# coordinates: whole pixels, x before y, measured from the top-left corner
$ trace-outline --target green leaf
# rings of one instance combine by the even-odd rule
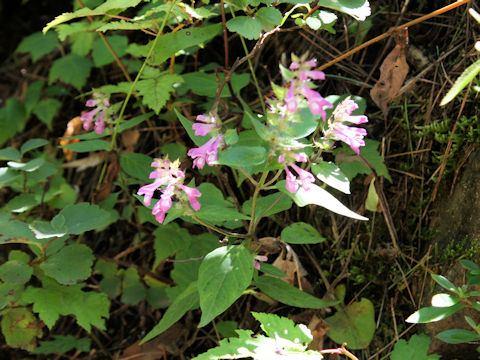
[[[310,188],[307,192],[301,186],[295,194],[290,193],[285,187],[286,181],[283,180],[277,183],[275,187],[293,199],[298,206],[302,207],[311,204],[316,204],[338,214],[359,220],[367,221],[369,219],[352,211],[345,206],[332,195],[322,188],[314,184],[310,184]]]
[[[265,31],[269,31],[273,29],[276,25],[280,25],[283,19],[282,14],[277,8],[273,7],[261,7],[255,14],[255,16],[261,23]]]
[[[308,345],[313,339],[310,330],[304,324],[297,325],[291,320],[285,317],[281,317],[277,315],[264,313],[252,312],[253,317],[261,323],[262,330],[271,338],[275,338],[278,336],[291,341]]]
[[[366,201],[365,202],[365,208],[370,211],[375,212],[379,211],[378,210],[379,199],[378,196],[375,186],[375,178],[372,178],[370,182]]]
[[[387,168],[384,163],[384,161],[378,150],[379,142],[371,139],[365,139],[365,146],[360,148],[360,154],[363,155],[376,171],[378,176],[383,176],[390,181],[392,181]],[[340,152],[351,156],[347,157],[347,161],[341,162],[339,166],[343,173],[351,180],[359,174],[364,174],[369,175],[372,171],[360,162],[357,156],[353,151],[353,150],[345,145],[342,145],[342,147],[334,152],[337,157]]]
[[[226,150],[219,153],[217,163],[221,165],[225,165],[233,167],[236,166],[244,167],[248,167],[262,164],[266,161],[267,155],[266,149],[261,146],[248,146],[234,145]]]
[[[186,286],[182,286],[180,294],[176,298],[167,310],[158,324],[141,340],[140,345],[150,340],[164,332],[166,330],[183,317],[186,312],[198,306],[198,300],[199,302],[197,287],[197,282],[193,282]]]
[[[93,50],[92,52],[93,62],[96,67],[101,67],[111,63],[116,60],[102,38],[97,37],[92,46]],[[126,36],[114,35],[112,36],[107,36],[106,39],[113,49],[119,58],[125,55],[128,45],[128,40]]]
[[[473,273],[480,273],[480,266],[473,262],[474,261],[462,259],[461,261],[460,259],[460,264],[465,268]]]
[[[87,203],[81,203],[65,207],[52,221],[53,222],[58,217],[63,216],[65,222],[64,223],[68,230],[69,235],[70,234],[78,235],[84,232],[109,225],[110,223],[110,213],[96,205],[91,205]]]
[[[79,92],[86,83],[88,77],[89,77],[92,65],[91,61],[78,55],[72,53],[56,60],[50,68],[49,77],[49,84],[59,79],[65,83],[74,86]]]
[[[170,223],[158,228],[153,232],[154,238],[155,261],[153,266],[154,270],[160,263],[168,257],[173,255],[180,250],[189,248],[193,238],[185,228],[181,228],[177,223]]]
[[[22,294],[24,289],[24,285],[22,284],[6,283],[0,282],[0,310],[10,305],[18,302]]]
[[[255,40],[259,38],[263,28],[262,23],[260,19],[254,18],[247,16],[238,16],[227,21],[226,25],[229,31],[237,33],[250,40]]]
[[[52,130],[52,123],[55,116],[60,108],[62,103],[56,99],[52,98],[48,98],[41,101],[37,104],[33,110],[33,112],[41,121],[45,123],[50,130]]]
[[[473,79],[480,71],[480,59],[465,69],[464,71],[455,82],[451,89],[447,93],[440,103],[440,106],[444,106],[456,97]]]
[[[1,149],[0,152],[0,160],[7,160],[20,161],[21,157],[21,156],[20,152],[16,149],[12,147],[6,147],[8,148]]]
[[[277,213],[290,209],[292,205],[292,201],[286,196],[280,192],[257,198],[255,212],[255,221],[257,221],[261,215],[268,217]],[[253,200],[249,199],[242,204],[242,211],[247,215],[251,215],[252,205],[252,201]],[[265,212],[268,208],[268,210],[265,214]]]
[[[330,327],[327,334],[332,340],[340,344],[347,342],[350,349],[362,349],[367,347],[373,338],[375,330],[374,308],[372,302],[366,298],[362,298],[359,302],[355,302],[347,306],[330,317],[324,319]]]
[[[235,321],[221,321],[215,324],[218,332],[221,336],[225,338],[228,337],[233,337],[237,336],[235,331],[238,327],[238,323]]]
[[[451,282],[446,278],[443,276],[435,274],[432,274],[432,279],[436,282],[442,287],[452,292],[457,293],[458,291],[457,287]]]
[[[432,297],[432,301],[431,302],[433,307],[448,307],[452,306],[456,304],[460,301],[460,298],[456,296],[450,294],[440,293],[441,294],[436,294]]]
[[[7,165],[13,169],[28,172],[33,172],[39,169],[45,162],[46,161],[42,158],[36,158],[34,159],[29,161],[25,163],[19,162],[15,162],[11,161],[7,162]]]
[[[17,98],[11,97],[7,99],[4,107],[0,108],[0,129],[3,129],[0,133],[0,146],[4,144],[8,140],[13,137],[16,133],[23,130],[25,126],[26,116],[26,110],[24,105]]]
[[[48,341],[41,341],[39,347],[35,349],[32,353],[35,354],[55,354],[53,353],[65,354],[70,351],[74,349],[81,352],[86,352],[90,351],[90,339],[86,338],[82,338],[78,339],[70,335],[54,335],[54,340]]]
[[[18,284],[23,284],[27,283],[30,279],[33,272],[33,268],[27,264],[20,261],[14,260],[9,260],[0,266],[0,279],[6,282]]]
[[[184,82],[179,88],[180,93],[184,92],[188,89],[194,93],[201,96],[215,97],[220,83],[224,80],[224,74],[212,73],[206,73],[201,71],[184,74],[182,75]],[[231,79],[232,88],[235,93],[239,93],[241,89],[248,85],[250,80],[250,75],[245,73],[243,74],[232,74]],[[222,97],[227,97],[231,96],[228,86],[224,86],[220,95]]]
[[[91,268],[93,263],[94,257],[91,249],[85,245],[76,243],[71,245],[66,246],[58,252],[49,257],[45,261],[40,264],[40,268],[44,271],[45,275],[53,278],[61,284],[67,285],[76,283],[76,282],[87,279],[91,274]]]
[[[413,335],[410,339],[408,343],[405,340],[401,339],[396,342],[394,349],[391,355],[391,360],[438,360],[442,356],[434,354],[427,355],[431,342],[430,337],[425,334],[421,334],[419,335]]]
[[[35,138],[27,140],[25,143],[23,143],[20,149],[21,154],[23,155],[28,152],[37,148],[42,147],[50,143],[49,142],[49,141],[45,139]]]
[[[153,57],[151,61],[151,65],[160,65],[166,60],[174,55],[181,50],[207,42],[222,32],[222,23],[204,26],[203,27],[189,28],[175,32],[171,32],[160,37],[157,42],[156,46],[153,53]],[[151,44],[147,44],[146,49],[150,48]]]
[[[371,11],[368,0],[320,0],[316,5],[339,11],[347,14],[351,16],[357,20],[362,21],[371,15]]]
[[[275,266],[268,263],[262,263],[264,262],[260,263],[260,271],[268,275],[276,277],[287,277],[287,275],[280,270],[280,269]]]
[[[350,194],[350,183],[347,177],[342,173],[341,169],[337,167],[334,163],[330,162],[323,161],[319,163],[312,165],[312,171],[316,176],[320,180],[330,186],[346,194]]]
[[[11,239],[26,239],[29,241],[36,241],[35,236],[26,223],[16,220],[10,220],[10,214],[0,214],[0,227],[1,231],[0,236],[0,244],[3,244],[13,240]]]
[[[325,30],[333,34],[337,34],[334,26],[337,20],[337,16],[331,12],[320,10],[321,11],[316,11],[312,14],[306,19],[304,20],[300,18],[296,19],[295,22],[300,21],[299,25],[303,25],[305,24],[315,31],[321,30],[319,29]]]
[[[16,50],[16,52],[23,53],[30,53],[32,57],[33,62],[37,62],[38,59],[51,52],[60,44],[54,32],[44,34],[40,31],[28,36],[22,40]]]
[[[168,158],[173,160],[178,159],[182,160],[186,158],[187,153],[187,149],[184,144],[178,143],[170,143],[163,146],[162,147],[160,152],[165,155],[169,157]]]
[[[462,303],[459,303],[449,307],[428,307],[422,308],[418,310],[407,318],[405,321],[411,323],[426,323],[439,321],[451,315],[465,307],[466,305]]]
[[[460,329],[451,329],[438,333],[435,337],[447,343],[452,344],[470,343],[474,342],[478,342],[480,339],[480,335],[474,332],[468,330]]]
[[[138,153],[126,153],[120,155],[120,163],[122,170],[129,175],[136,178],[144,180],[149,180],[149,175],[153,169],[151,168],[152,158],[146,155]]]
[[[183,81],[182,77],[178,75],[163,75],[158,78],[154,79],[139,80],[137,84],[136,89],[138,91],[139,95],[143,97],[143,103],[148,106],[158,114],[170,97],[170,93],[174,91],[174,84],[179,83]]]
[[[62,146],[59,146],[59,148],[65,148],[73,151],[76,152],[82,153],[83,152],[89,152],[103,150],[108,150],[110,146],[110,143],[104,140],[89,140],[85,141],[82,141],[77,143],[73,143]]]
[[[327,240],[319,234],[317,230],[310,225],[306,223],[302,222],[298,222],[290,225],[282,230],[281,237],[282,241],[293,244],[313,244],[322,242]]]
[[[43,288],[28,287],[22,296],[22,300],[28,303],[33,303],[33,311],[39,314],[40,319],[44,322],[46,326],[50,329],[54,326],[60,315],[73,315],[77,318],[77,323],[89,333],[92,326],[105,330],[105,322],[104,318],[108,318],[109,314],[109,301],[107,295],[102,293],[98,293],[91,291],[85,292],[81,290],[84,284],[65,286],[61,285],[50,279],[47,278],[42,280]]]
[[[29,351],[33,351],[36,346],[36,338],[42,336],[42,326],[29,309],[21,307],[19,308],[11,308],[2,314],[1,327],[2,332],[5,338],[6,343],[11,347],[17,348],[16,347]]]
[[[25,98],[25,102],[24,102],[27,115],[28,116],[30,115],[34,107],[36,106],[40,99],[42,94],[42,90],[45,83],[45,82],[41,80],[37,80],[29,85],[26,92]]]
[[[70,35],[69,41],[71,42],[71,52],[80,56],[87,56],[92,49],[94,41],[98,35],[93,32],[81,32],[79,33],[75,33]],[[69,26],[68,24],[64,26]]]
[[[260,276],[255,282],[256,286],[267,295],[278,301],[288,305],[303,308],[319,309],[331,306],[337,303],[336,301],[328,301],[320,299],[302,291],[280,279],[274,278],[270,276]]]
[[[94,9],[90,9],[87,7],[81,9],[74,12],[64,13],[58,16],[52,21],[47,24],[43,29],[43,33],[47,33],[48,30],[58,25],[76,18],[89,16],[102,15],[106,13],[111,10],[121,10],[136,6],[143,0],[107,0],[99,6]]]
[[[203,260],[200,266],[198,280],[198,289],[202,314],[199,327],[205,326],[207,324],[233,304],[233,302],[241,296],[243,292],[251,283],[253,272],[253,256],[243,245],[230,245],[218,248],[208,254]]]
[[[141,301],[145,299],[146,295],[146,290],[140,281],[137,269],[130,267],[125,270],[123,277],[123,292],[121,297],[121,301],[126,304],[137,305]]]

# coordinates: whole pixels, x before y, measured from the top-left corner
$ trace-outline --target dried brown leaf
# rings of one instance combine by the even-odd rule
[[[76,117],[67,122],[67,127],[63,136],[64,137],[69,137],[77,135],[81,132],[82,124],[83,123],[80,117]],[[64,154],[67,161],[71,161],[75,153],[71,150],[64,148],[62,150]],[[59,141],[61,146],[79,142],[79,139],[63,139]]]

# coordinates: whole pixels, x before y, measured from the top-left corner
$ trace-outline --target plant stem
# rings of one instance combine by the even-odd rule
[[[251,218],[249,226],[248,234],[250,238],[253,236],[256,226],[255,218],[256,204],[259,193],[263,186],[268,175],[269,171],[265,171],[262,175],[255,189],[252,199],[251,214],[250,213]]]
[[[232,237],[241,238],[247,238],[248,236],[247,234],[243,234],[233,233],[219,228],[213,225],[209,224],[205,222],[199,218],[193,213],[192,213],[188,215],[190,216],[199,223],[204,226],[214,231],[223,235]]]

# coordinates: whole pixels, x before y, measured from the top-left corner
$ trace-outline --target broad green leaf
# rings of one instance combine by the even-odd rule
[[[313,244],[322,242],[327,240],[319,234],[317,230],[310,225],[306,223],[302,222],[297,222],[290,225],[283,229],[281,233],[281,237],[282,241],[293,244]]]
[[[307,345],[314,339],[309,329],[304,324],[297,325],[291,320],[285,317],[281,317],[277,315],[264,313],[252,312],[253,317],[261,323],[261,328],[269,337],[274,338],[280,336],[285,339],[295,342],[299,342]]]
[[[444,106],[456,97],[474,78],[480,71],[480,59],[465,69],[464,71],[460,76],[455,82],[451,89],[450,89],[442,100],[439,106]]]
[[[42,147],[50,143],[49,142],[49,141],[45,139],[35,138],[27,140],[24,144],[23,143],[20,149],[21,154],[23,155],[28,152],[37,148]]]
[[[97,39],[93,42],[92,51],[93,62],[96,67],[101,67],[111,63],[116,60],[102,38],[97,37]],[[112,36],[107,36],[106,39],[117,55],[120,58],[125,55],[128,45],[128,40],[126,36],[114,35]]]
[[[182,160],[186,158],[187,154],[187,150],[186,146],[180,143],[170,143],[163,146],[162,147],[160,153],[163,155],[168,156],[168,158],[173,160],[178,159]]]
[[[39,59],[45,55],[51,52],[60,44],[54,32],[44,34],[40,32],[36,32],[28,36],[22,40],[16,50],[16,52],[23,53],[30,53],[32,57],[34,64]]]
[[[285,132],[290,135],[295,139],[300,139],[305,137],[313,133],[317,127],[319,119],[321,118],[320,115],[315,115],[311,113],[310,109],[306,108],[302,108],[300,112],[300,121],[293,123]]]
[[[141,301],[145,299],[146,295],[146,290],[140,281],[137,269],[130,267],[125,270],[123,277],[123,282],[122,286],[123,290],[121,300],[124,304],[137,305]]]
[[[362,349],[367,347],[373,338],[375,330],[374,308],[372,302],[366,298],[362,298],[359,302],[355,302],[343,308],[332,316],[324,319],[330,327],[327,334],[331,339],[340,344],[347,342],[349,348],[354,349]]]
[[[480,266],[477,265],[477,264],[470,260],[462,259],[461,261],[460,259],[460,264],[465,268],[475,274],[476,274],[480,273]]]
[[[182,75],[184,81],[178,89],[180,95],[188,89],[194,93],[201,96],[215,97],[220,83],[224,80],[224,74],[210,73],[200,72],[193,72]],[[230,79],[234,93],[238,93],[242,89],[249,84],[250,78],[249,74],[243,73],[245,74],[232,74],[231,79]],[[231,96],[228,86],[225,86],[222,90],[220,97],[226,97]]]
[[[408,317],[405,321],[411,323],[426,323],[439,321],[451,315],[465,307],[466,305],[462,303],[459,303],[449,307],[428,307],[422,308],[418,310],[413,314]]]
[[[10,214],[0,214],[0,227],[1,231],[0,236],[0,244],[11,242],[16,242],[35,241],[36,239],[34,234],[26,223],[16,220],[10,220]]]
[[[218,248],[211,252],[203,259],[199,269],[198,285],[198,289],[202,313],[199,328],[207,324],[233,304],[243,293],[243,292],[251,283],[253,272],[253,256],[243,245],[229,245]]]
[[[345,145],[333,152],[337,157],[337,163],[340,163],[339,167],[346,176],[351,180],[359,174],[364,174],[369,175],[372,171],[360,162],[357,155],[350,148]],[[379,142],[371,139],[365,139],[365,146],[360,148],[360,154],[363,155],[376,171],[378,176],[383,176],[390,181],[392,181],[387,168],[384,163],[384,161],[378,150]],[[341,155],[349,155],[341,158],[340,162],[338,157],[340,153],[344,153]]]
[[[92,65],[91,61],[78,55],[72,53],[56,60],[50,68],[49,77],[49,84],[57,80],[60,80],[67,84],[74,86],[79,91],[86,83],[88,77],[89,77]]]
[[[11,308],[2,314],[1,329],[6,341],[7,345],[14,348],[20,348],[29,351],[33,351],[36,346],[36,338],[42,336],[42,326],[29,309],[22,307]]]
[[[160,263],[168,257],[174,255],[178,251],[189,248],[191,241],[195,241],[193,238],[185,228],[181,228],[177,223],[170,223],[169,224],[159,227],[153,232],[155,238],[154,242],[155,258],[153,269],[155,269]]]
[[[160,65],[166,60],[174,55],[181,50],[208,42],[209,41],[222,32],[222,23],[211,25],[200,27],[186,29],[175,32],[171,32],[160,37],[157,42],[152,58],[149,62],[153,65]],[[149,49],[151,45],[147,43],[146,48]]]
[[[413,335],[410,339],[408,343],[403,339],[399,339],[396,343],[393,351],[391,355],[391,360],[436,360],[440,359],[440,355],[433,354],[427,355],[430,345],[431,340],[429,336],[425,334],[421,334],[419,335]]]
[[[310,184],[310,188],[307,192],[301,186],[295,194],[290,193],[285,187],[286,182],[284,180],[276,183],[276,188],[283,192],[294,200],[297,205],[301,207],[311,204],[318,205],[338,214],[359,220],[367,221],[369,219],[352,211],[345,206],[332,195],[322,188],[314,184]]]
[[[255,212],[255,222],[262,216],[267,217],[286,210],[290,209],[292,205],[292,200],[280,192],[272,194],[257,198]],[[252,201],[253,200],[249,199],[242,204],[242,211],[247,215],[251,215],[252,205]]]
[[[221,165],[225,165],[233,167],[235,166],[248,167],[262,164],[266,161],[267,155],[266,148],[259,146],[246,146],[234,145],[226,150],[219,153],[217,163]]]
[[[226,25],[229,31],[237,33],[250,40],[255,40],[259,38],[263,28],[262,23],[260,19],[254,18],[247,16],[237,16],[227,21]]]
[[[375,212],[379,211],[378,210],[379,199],[378,196],[375,186],[375,178],[372,178],[369,185],[368,191],[367,198],[365,202],[365,208],[370,211]]]
[[[65,148],[73,151],[76,152],[82,153],[83,152],[90,152],[102,150],[108,150],[110,146],[110,143],[104,140],[89,140],[85,141],[81,141],[77,143],[73,143],[62,146],[59,146],[59,148]]]
[[[105,320],[109,315],[109,301],[106,294],[89,291],[81,291],[84,284],[80,284],[69,286],[63,286],[47,278],[42,280],[43,287],[39,288],[31,287],[27,288],[22,296],[22,300],[28,303],[33,303],[33,311],[39,314],[40,319],[44,322],[46,326],[50,329],[54,326],[60,315],[75,315],[78,324],[90,333],[92,326],[105,330]]]
[[[455,293],[459,291],[458,290],[456,286],[446,278],[443,276],[435,274],[432,274],[432,279],[439,284],[439,285],[447,290],[448,290]]]
[[[221,321],[215,324],[218,332],[221,336],[225,338],[228,337],[233,337],[237,336],[235,331],[238,327],[238,323],[235,321]]]
[[[162,333],[183,317],[186,312],[198,306],[198,300],[199,302],[197,287],[197,282],[193,282],[186,286],[182,287],[181,292],[167,310],[158,324],[141,340],[140,345],[154,338]]]
[[[87,7],[78,10],[74,12],[64,13],[58,16],[52,21],[47,24],[43,29],[43,33],[47,33],[48,30],[58,25],[76,18],[99,15],[102,15],[106,13],[111,10],[115,10],[119,9],[121,10],[136,6],[143,0],[107,0],[99,6],[94,9],[90,9]]]
[[[350,183],[348,179],[342,172],[334,163],[330,162],[323,161],[319,163],[312,165],[312,171],[316,176],[320,180],[330,186],[346,194],[350,194]]]
[[[39,346],[31,353],[36,354],[55,354],[53,353],[65,354],[72,350],[76,350],[82,352],[86,352],[90,351],[90,346],[91,346],[89,338],[83,338],[77,339],[73,336],[69,335],[54,335],[53,337],[54,339],[50,341],[41,341]]]
[[[41,80],[37,80],[29,85],[26,92],[25,98],[25,102],[24,102],[27,115],[28,116],[30,115],[32,111],[39,101],[42,95],[42,90],[45,84],[45,81]]]
[[[137,92],[138,90],[139,95],[143,97],[143,103],[148,106],[158,114],[170,97],[170,93],[174,91],[174,84],[179,83],[183,81],[182,77],[178,75],[161,75],[159,78],[142,80],[138,81],[136,88]]]
[[[33,268],[27,264],[16,260],[9,260],[0,266],[0,279],[6,282],[18,284],[23,284],[27,283],[30,279],[33,272]]]
[[[42,100],[37,104],[33,110],[33,112],[41,121],[45,123],[50,130],[52,130],[52,124],[55,117],[62,104],[61,102],[56,99],[52,98],[48,98],[43,100]]]
[[[8,148],[1,149],[0,152],[0,160],[7,160],[20,161],[21,157],[21,156],[20,152],[16,149],[12,147],[6,147]]]
[[[320,299],[300,290],[280,279],[274,278],[270,276],[260,276],[254,283],[257,287],[267,295],[278,301],[288,305],[303,308],[309,308],[318,309],[332,306],[338,302],[324,300]]]
[[[119,21],[114,21],[106,23],[96,30],[100,32],[105,32],[109,30],[133,30],[154,29],[157,23],[155,20],[137,21],[135,22],[124,20],[123,19]],[[168,5],[165,6],[169,7]]]
[[[146,155],[138,153],[126,153],[120,155],[120,163],[122,170],[129,175],[136,178],[148,181],[149,175],[153,170],[151,166],[152,158]]]
[[[42,158],[36,158],[34,159],[29,161],[25,163],[9,161],[7,164],[10,168],[17,170],[28,172],[32,172],[38,170],[45,162],[46,161]]]
[[[456,296],[450,294],[440,293],[441,294],[436,294],[432,297],[432,301],[431,302],[433,307],[448,307],[452,306],[456,304],[460,301],[460,298]]]
[[[12,283],[6,283],[0,282],[0,310],[3,309],[11,304],[18,302],[24,290],[24,284]]]
[[[468,330],[460,329],[450,329],[437,334],[435,337],[447,343],[451,344],[472,343],[477,343],[480,339],[480,335],[474,332]]]
[[[110,224],[110,213],[96,205],[91,205],[87,203],[81,203],[65,207],[52,221],[53,222],[57,217],[64,216],[64,223],[67,228],[69,234],[79,235],[84,232],[106,226]]]
[[[255,14],[255,16],[261,23],[265,31],[269,31],[273,29],[276,25],[280,25],[282,21],[282,13],[277,8],[273,7],[261,7]]]
[[[71,52],[80,56],[87,56],[92,49],[94,41],[98,35],[93,32],[80,32],[71,34],[69,40],[71,44]],[[68,24],[64,26],[69,26]],[[59,34],[60,37],[60,31]]]
[[[7,99],[4,107],[0,108],[0,129],[3,129],[0,133],[0,146],[4,144],[8,140],[13,137],[16,133],[23,130],[25,126],[25,122],[27,118],[25,106],[16,98],[11,97]]]
[[[333,34],[337,34],[334,26],[337,20],[338,19],[336,15],[328,11],[320,10],[321,11],[316,11],[304,21],[300,18],[296,19],[295,22],[299,21],[302,23],[298,25],[306,24],[312,29],[316,31],[321,30],[319,29],[325,30]]]
[[[44,271],[45,275],[53,278],[61,284],[67,285],[76,283],[76,282],[87,279],[91,274],[91,268],[93,263],[94,257],[91,249],[85,245],[73,243],[75,244],[66,246],[58,252],[49,257],[43,262],[40,264],[40,268]]]
[[[362,21],[371,15],[371,11],[370,6],[368,0],[321,0],[316,4],[319,6],[328,8],[342,12],[347,14],[351,16],[357,20]]]

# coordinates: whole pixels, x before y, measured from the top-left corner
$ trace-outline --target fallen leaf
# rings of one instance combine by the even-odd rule
[[[61,165],[62,168],[75,168],[79,172],[86,170],[87,168],[94,167],[104,162],[108,157],[108,153],[105,151],[98,152],[92,153],[88,156],[89,157],[71,161]],[[67,149],[62,149],[65,150]]]
[[[110,163],[107,169],[107,173],[102,184],[100,188],[95,195],[95,203],[98,203],[106,199],[110,194],[112,190],[114,182],[117,176],[120,169],[120,166],[118,158],[114,153],[110,153]]]
[[[130,153],[134,151],[134,147],[136,144],[140,136],[140,132],[138,130],[134,129],[129,129],[121,133],[121,139],[123,144],[126,149],[123,153]]]
[[[288,244],[284,243],[286,251],[282,250],[280,254],[272,264],[274,266],[280,269],[280,270],[288,276],[280,278],[280,279],[294,286],[297,284],[300,289],[309,293],[313,293],[313,288],[305,277],[308,273],[302,265],[297,255],[294,251]]]
[[[396,97],[404,82],[408,73],[409,69],[406,58],[407,52],[408,37],[407,28],[403,31],[394,33],[396,44],[394,48],[387,56],[380,67],[380,78],[370,92],[372,99],[382,111],[385,117],[388,115],[388,104]]]
[[[81,130],[83,121],[78,117],[74,117],[76,118],[71,119],[67,124],[66,130],[63,137],[71,137],[79,134]],[[71,150],[64,148],[62,150],[64,154],[67,161],[71,161],[75,153]],[[63,139],[59,141],[61,146],[79,142],[79,139]]]

